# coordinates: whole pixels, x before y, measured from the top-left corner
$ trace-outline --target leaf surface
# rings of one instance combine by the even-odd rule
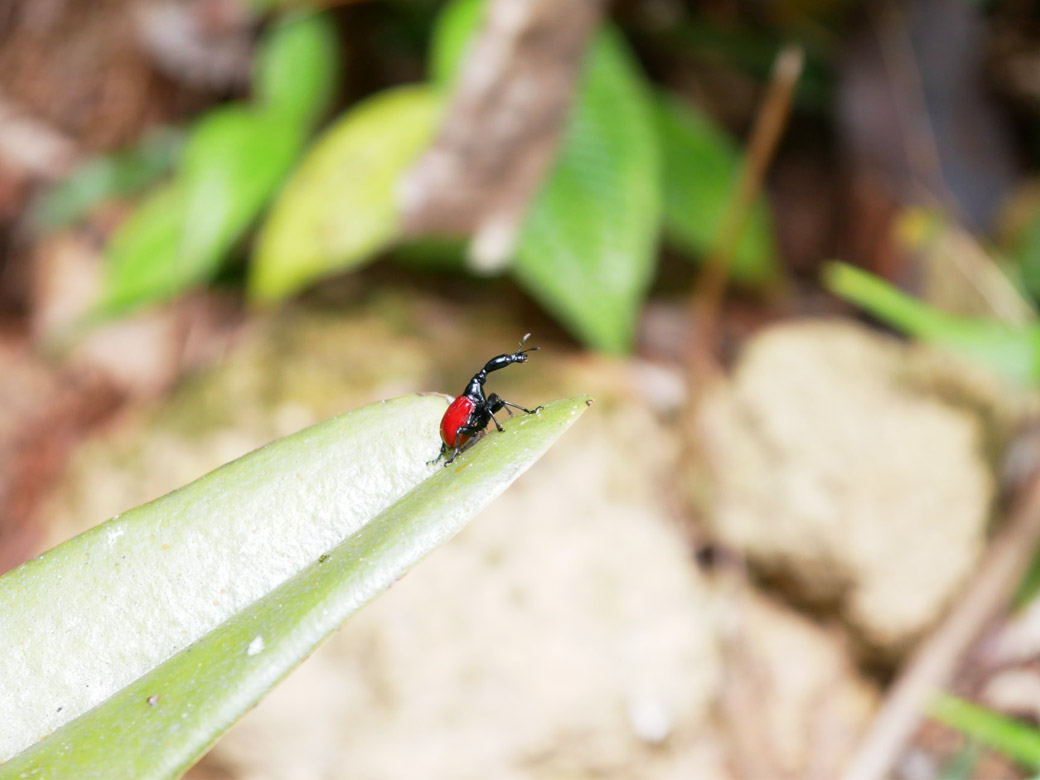
[[[265,114],[245,106],[230,106],[208,113],[193,129],[185,148],[181,169],[175,181],[151,196],[119,229],[108,248],[106,286],[100,309],[105,313],[114,313],[137,306],[165,300],[211,278],[236,240],[245,232],[288,173],[304,137],[303,127],[272,114]]]
[[[340,77],[340,52],[336,37],[336,31],[327,14],[308,12],[289,13],[271,27],[260,47],[254,78],[254,92],[260,108],[293,120],[301,126],[311,127],[328,109]]]
[[[643,79],[621,37],[609,28],[595,35],[560,153],[546,181],[531,207],[519,242],[515,274],[530,293],[586,343],[606,352],[626,352],[632,345],[637,317],[652,277],[661,215],[660,168],[657,137]]]
[[[179,776],[213,741],[345,619],[449,537],[531,465],[586,409],[587,399],[577,398],[549,403],[539,414],[517,417],[461,455],[451,467],[427,466],[425,460],[437,451],[436,429],[446,401],[441,396],[414,396],[365,407],[274,442],[165,497],[106,522],[0,578],[0,757],[13,757],[0,767],[0,777],[167,778]]]
[[[664,225],[666,238],[691,257],[703,257],[713,250],[726,212],[733,198],[743,164],[741,152],[731,138],[705,114],[673,97],[662,94],[655,104],[655,118],[663,157]],[[769,210],[765,200],[761,198],[752,205],[733,255],[731,275],[736,280],[750,284],[759,284],[774,279],[779,269]]]

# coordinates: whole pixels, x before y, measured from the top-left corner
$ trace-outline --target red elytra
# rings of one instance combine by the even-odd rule
[[[474,436],[485,430],[489,423],[494,422],[497,431],[504,431],[494,414],[504,408],[512,416],[512,409],[517,409],[527,414],[535,414],[541,407],[531,410],[500,398],[496,393],[485,396],[484,387],[488,373],[500,370],[509,365],[526,362],[529,353],[538,349],[537,347],[524,348],[530,334],[526,334],[515,353],[499,355],[486,362],[484,367],[473,376],[462,393],[450,403],[442,418],[440,428],[442,443],[440,453],[432,461],[427,461],[427,465],[432,465],[450,453],[445,462],[445,466],[453,462],[465,444]]]
[[[475,404],[473,400],[467,396],[463,395],[458,397],[449,405],[442,419],[440,428],[442,440],[449,448],[453,449],[457,446],[462,447],[472,437],[465,433],[460,437],[460,441],[456,442],[456,435],[459,428],[468,426]]]

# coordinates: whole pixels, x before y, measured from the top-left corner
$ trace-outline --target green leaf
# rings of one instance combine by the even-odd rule
[[[304,139],[305,129],[294,120],[241,108],[233,107],[208,116],[196,130],[186,150],[181,176],[189,195],[184,238],[181,253],[185,265],[199,264],[204,279],[216,268],[224,255],[251,224],[288,174]]]
[[[1040,732],[1035,728],[948,694],[939,694],[932,700],[927,713],[933,718],[963,733],[1033,771],[1040,769]]]
[[[175,181],[149,198],[117,232],[108,248],[106,283],[99,312],[110,314],[137,306],[168,299],[212,277],[229,250],[251,224],[288,173],[303,139],[304,130],[297,123],[241,106],[230,106],[208,113],[193,129],[184,151],[181,168]]]
[[[364,101],[341,118],[314,145],[281,194],[263,228],[251,272],[250,292],[257,301],[276,301],[294,293],[316,279],[360,265],[397,237],[400,214],[396,194],[398,179],[433,135],[440,105],[438,94],[427,86],[411,86],[386,91]]]
[[[991,320],[957,316],[936,310],[906,294],[872,274],[844,263],[832,262],[824,269],[823,284],[834,294],[862,308],[883,322],[910,335],[942,346],[987,366],[999,375],[1019,383],[1035,383],[1040,377],[1040,328],[1034,326],[1013,328]]]
[[[443,396],[414,396],[365,407],[274,442],[165,497],[108,521],[0,578],[0,724],[1,779],[24,777],[170,778],[179,776],[212,742],[342,622],[460,528],[534,462],[586,408],[587,398],[551,402],[540,413],[511,419],[503,433],[491,433],[446,469],[424,463],[438,451],[437,422],[446,407]]]
[[[101,301],[95,313],[103,316],[130,308],[137,304],[172,297],[187,285],[178,278],[179,247],[184,228],[187,198],[184,188],[175,183],[157,190],[122,224],[111,240],[106,250],[106,279]]]
[[[534,296],[584,342],[603,351],[621,353],[632,345],[637,317],[652,277],[661,211],[659,154],[651,107],[641,75],[620,35],[609,29],[596,34],[586,62],[584,75],[558,160],[530,209],[519,243],[515,272],[519,280]]]
[[[663,158],[664,224],[667,239],[693,257],[702,257],[711,251],[736,188],[743,164],[741,151],[728,135],[703,113],[671,96],[661,95],[655,105],[656,125]],[[760,284],[775,278],[778,271],[777,254],[773,239],[770,215],[766,201],[761,197],[751,208],[733,258],[731,274],[735,280],[751,284]]]
[[[311,126],[329,109],[339,74],[340,53],[335,30],[326,13],[289,13],[267,30],[259,48],[254,79],[254,91],[260,108],[296,121],[302,126]]]
[[[437,18],[432,37],[429,68],[432,80],[438,87],[449,88],[455,78],[468,45],[475,34],[484,14],[485,4],[484,0],[454,0],[444,6]]]

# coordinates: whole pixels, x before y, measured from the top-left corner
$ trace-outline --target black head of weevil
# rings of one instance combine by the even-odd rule
[[[448,407],[441,420],[440,429],[442,441],[440,454],[427,464],[436,463],[451,450],[451,455],[445,462],[445,467],[456,458],[466,443],[476,434],[484,430],[492,420],[499,432],[503,430],[494,414],[504,408],[511,415],[514,408],[529,414],[540,411],[541,405],[532,410],[504,400],[495,393],[485,397],[484,386],[488,374],[513,364],[527,362],[529,352],[537,351],[538,347],[524,347],[531,333],[523,337],[515,353],[499,355],[489,360],[470,380],[466,388]]]

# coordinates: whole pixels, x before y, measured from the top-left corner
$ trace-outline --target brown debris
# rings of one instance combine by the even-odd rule
[[[102,420],[118,406],[121,397],[112,385],[96,374],[56,369],[46,364],[19,341],[0,338],[0,449],[0,574],[33,555],[40,533],[36,521],[36,505],[63,470],[66,459],[85,431]]]

